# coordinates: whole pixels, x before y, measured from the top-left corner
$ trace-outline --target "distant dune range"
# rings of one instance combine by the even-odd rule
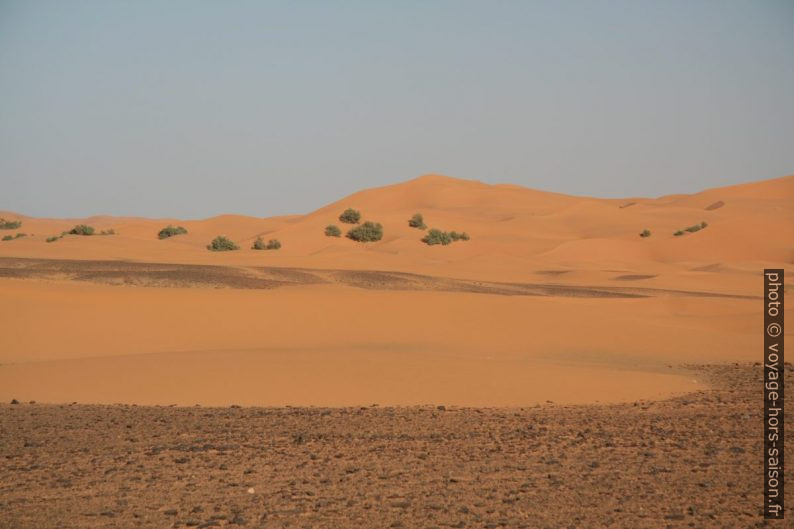
[[[661,198],[594,199],[429,175],[397,185],[362,191],[306,215],[259,218],[229,215],[194,221],[101,216],[84,219],[39,219],[2,211],[0,217],[23,221],[19,230],[0,230],[0,235],[26,233],[26,237],[0,242],[0,286],[4,314],[0,322],[0,398],[61,402],[302,405],[427,404],[518,406],[551,400],[568,403],[656,398],[700,387],[681,364],[757,360],[760,343],[762,268],[790,268],[794,260],[794,176]],[[365,244],[323,235],[329,223],[348,229],[337,217],[347,206],[360,210],[363,219],[383,224],[383,240]],[[468,232],[472,239],[443,246],[422,244],[423,231],[407,225],[412,214],[421,212],[427,227]],[[109,236],[68,236],[45,243],[78,223],[117,233]],[[237,252],[209,252],[205,246],[219,234],[241,245]],[[284,246],[276,251],[249,250],[255,238],[278,239]],[[189,233],[159,241],[157,231],[169,224],[185,226]],[[705,222],[706,228],[676,236],[674,232]]]

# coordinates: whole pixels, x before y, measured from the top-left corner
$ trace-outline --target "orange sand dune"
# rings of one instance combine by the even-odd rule
[[[761,335],[758,299],[653,296],[639,299],[595,299],[513,296],[452,292],[364,290],[340,285],[310,285],[270,290],[112,286],[73,281],[0,278],[5,317],[0,320],[0,399],[181,404],[398,404],[525,405],[552,400],[559,402],[621,401],[662,396],[699,387],[679,366],[688,363],[757,360]],[[103,216],[86,219],[39,219],[0,211],[0,217],[22,220],[26,237],[0,243],[0,257],[67,259],[398,271],[474,280],[596,286],[630,286],[760,296],[763,267],[785,268],[794,262],[794,176],[661,198],[600,199],[571,196],[430,175],[396,185],[361,191],[309,214],[266,218],[227,215],[196,221]],[[323,235],[326,224],[348,228],[336,219],[347,206],[361,210],[363,218],[384,225],[384,240],[367,245]],[[429,227],[469,232],[471,241],[429,247],[419,241],[425,232],[408,227],[407,218],[420,211]],[[48,244],[45,239],[79,223],[117,231],[114,236],[68,236]],[[234,239],[243,249],[233,252],[208,252],[204,246],[219,233]],[[158,241],[156,232],[169,223],[187,227],[189,234]],[[250,251],[255,237],[280,239],[280,251]],[[705,221],[707,228],[675,238],[673,231]],[[647,227],[653,235],[643,239],[637,234]]]

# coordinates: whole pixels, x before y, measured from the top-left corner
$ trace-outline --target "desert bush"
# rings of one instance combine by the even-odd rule
[[[356,224],[360,222],[361,215],[360,212],[351,208],[347,208],[339,217],[339,220],[344,223],[352,224]]]
[[[49,243],[53,242],[61,238],[62,237],[56,236],[51,236],[46,239],[46,242]]]
[[[423,220],[423,215],[420,213],[415,213],[408,222],[409,226],[415,228],[423,230],[427,228]]]
[[[10,235],[7,235],[2,237],[2,241],[9,241],[14,239],[14,237]]]
[[[382,225],[379,223],[375,223],[368,221],[358,226],[353,228],[347,232],[346,236],[351,239],[358,242],[372,242],[380,240],[383,235]]]
[[[277,250],[281,248],[281,243],[276,239],[271,239],[266,243],[261,237],[257,237],[253,244],[251,248],[255,250]]]
[[[227,251],[238,250],[240,247],[231,240],[224,236],[217,236],[208,246],[207,244],[207,249],[211,251]]]
[[[685,231],[692,233],[696,232],[707,227],[707,223],[704,221],[699,224],[698,224],[685,228]]]
[[[466,232],[459,232],[455,231],[447,232],[436,229],[430,229],[425,237],[420,240],[429,245],[435,245],[439,244],[443,245],[447,245],[460,240],[467,241],[471,239]]]
[[[341,231],[339,227],[335,225],[328,225],[325,229],[325,235],[329,237],[340,237],[341,235]]]
[[[177,226],[169,225],[159,231],[158,236],[159,239],[163,239],[178,235],[187,234],[188,232],[183,226]]]
[[[651,236],[651,234],[650,230],[646,229],[644,229],[640,234],[639,233],[640,237],[646,238]]]
[[[436,229],[430,229],[425,237],[420,240],[429,245],[435,245],[439,244],[443,245],[447,245],[453,242],[451,235],[449,233]]]
[[[111,228],[111,229],[101,231],[100,234],[101,235],[105,236],[106,235],[115,235],[115,230]]]
[[[74,235],[78,235],[89,236],[94,234],[94,228],[87,225],[81,224],[77,225],[73,228],[67,233]]]
[[[8,241],[24,237],[28,234],[22,233],[17,233],[17,234],[13,236],[11,235],[7,235],[2,238],[3,241]]]
[[[3,218],[0,218],[0,229],[17,229],[21,227],[22,223],[21,221],[15,221],[7,220]]]
[[[693,233],[701,230],[707,227],[708,225],[704,220],[703,222],[687,227],[682,230],[678,230],[672,235],[679,236],[683,235],[688,232]]]

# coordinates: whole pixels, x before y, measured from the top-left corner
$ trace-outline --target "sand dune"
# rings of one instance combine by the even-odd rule
[[[80,219],[42,219],[1,211],[0,217],[23,220],[23,238],[0,242],[0,285],[6,313],[0,322],[0,397],[55,401],[168,403],[333,404],[405,404],[442,402],[471,405],[523,405],[545,401],[548,395],[561,402],[621,401],[662,396],[699,386],[681,364],[755,360],[760,341],[758,301],[763,267],[788,268],[794,261],[794,176],[661,198],[595,199],[430,175],[399,184],[361,191],[308,214],[267,218],[227,215],[192,221],[103,216]],[[349,206],[384,226],[384,239],[371,245],[323,235],[326,224],[348,228],[336,219]],[[419,241],[425,232],[407,226],[409,216],[420,211],[429,227],[469,232],[471,240],[430,247]],[[108,236],[67,236],[50,243],[44,241],[79,223],[117,232]],[[205,244],[222,233],[242,246],[235,252],[208,252]],[[279,251],[249,250],[257,236],[283,242]],[[183,225],[189,233],[159,241],[156,233],[167,224]],[[676,237],[673,232],[706,221],[708,227]]]

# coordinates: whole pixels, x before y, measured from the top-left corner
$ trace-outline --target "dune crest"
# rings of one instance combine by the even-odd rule
[[[656,277],[672,289],[689,280],[687,273],[720,260],[727,270],[748,268],[760,262],[779,267],[794,261],[794,176],[657,198],[603,199],[564,195],[503,184],[494,185],[430,173],[402,183],[360,191],[307,214],[264,218],[227,214],[201,220],[157,219],[99,216],[82,219],[38,219],[3,211],[0,216],[24,220],[21,230],[30,236],[0,244],[0,256],[75,259],[108,259],[201,264],[248,265],[259,263],[292,267],[381,269],[484,280],[532,280],[536,271],[572,267],[583,272],[577,276],[586,281],[608,281],[612,269]],[[338,215],[349,206],[361,211],[363,219],[383,224],[384,236],[378,243],[360,244],[343,237],[324,236],[325,226],[337,223],[345,232],[350,226],[338,222]],[[466,231],[472,240],[443,247],[429,247],[420,241],[424,233],[407,225],[412,214],[421,212],[429,228]],[[82,222],[100,229],[115,229],[115,237],[67,237],[46,245],[44,240]],[[242,246],[240,251],[220,254],[207,252],[204,247],[217,235],[227,236]],[[265,255],[247,250],[257,237],[278,239],[284,244],[282,250]],[[189,234],[161,242],[156,233],[167,224],[183,225]],[[708,228],[675,238],[674,232],[704,221]],[[639,233],[649,229],[650,237],[640,238]],[[775,237],[759,237],[774,230]],[[741,283],[741,271],[734,279]]]

